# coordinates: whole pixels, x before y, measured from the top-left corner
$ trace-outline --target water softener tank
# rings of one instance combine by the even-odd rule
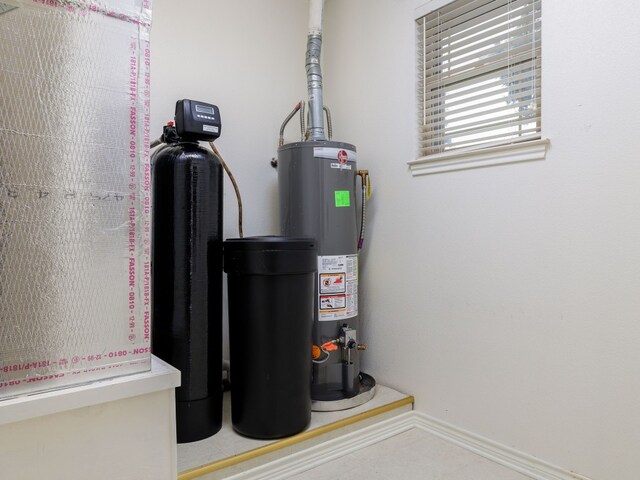
[[[176,391],[177,441],[181,443],[199,440],[214,435],[221,427],[222,413],[222,255],[223,174],[221,164],[211,152],[199,146],[196,140],[190,141],[177,113],[177,130],[181,136],[174,135],[153,157],[153,225],[152,266],[153,296],[152,319],[153,325],[152,352],[181,371],[181,385]]]
[[[252,237],[241,239],[228,239],[224,245],[224,268],[227,273],[230,351],[232,372],[231,409],[233,428],[242,435],[265,439],[280,438],[298,433],[308,426],[311,416],[310,386],[311,382],[311,333],[314,316],[314,295],[317,252],[314,240],[285,237]]]

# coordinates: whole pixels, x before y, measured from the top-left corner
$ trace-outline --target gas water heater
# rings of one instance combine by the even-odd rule
[[[360,371],[359,353],[367,347],[359,343],[360,328],[358,314],[358,254],[362,239],[359,234],[356,189],[356,180],[359,175],[365,187],[368,177],[365,172],[356,171],[356,146],[331,140],[331,126],[327,109],[323,106],[320,61],[322,37],[321,29],[323,0],[311,0],[310,19],[306,59],[309,114],[309,128],[305,129],[304,102],[299,103],[283,124],[277,162],[279,190],[281,234],[285,236],[315,238],[318,250],[318,268],[315,292],[316,304],[313,328],[313,377],[311,389],[312,410],[340,410],[364,403],[374,395],[375,380]],[[303,141],[283,145],[282,134],[287,122],[300,110]],[[324,121],[325,111],[328,119],[329,140],[325,135]],[[364,209],[364,196],[360,208]]]

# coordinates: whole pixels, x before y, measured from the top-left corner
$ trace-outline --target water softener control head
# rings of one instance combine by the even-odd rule
[[[175,124],[178,135],[184,140],[201,141],[213,141],[219,137],[221,132],[221,120],[219,110],[217,106],[193,100],[183,99],[176,102],[175,119]]]

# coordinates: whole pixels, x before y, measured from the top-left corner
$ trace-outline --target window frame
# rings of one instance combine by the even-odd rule
[[[504,141],[471,146],[420,156],[420,143],[416,138],[417,157],[407,162],[412,176],[416,176],[497,165],[545,159],[550,141],[543,136],[541,116],[541,125],[539,133],[532,139],[515,139],[508,143]],[[415,8],[413,17],[412,28],[415,33],[416,21],[429,14],[458,0],[431,0]],[[422,111],[419,96],[419,86],[421,79],[416,64],[414,68],[416,75],[415,95],[416,111],[419,118]],[[418,57],[419,41],[415,38],[414,43],[416,61]],[[421,122],[419,119],[415,128],[416,135],[420,135]],[[544,49],[543,43],[540,49]],[[541,53],[541,58],[545,57]]]

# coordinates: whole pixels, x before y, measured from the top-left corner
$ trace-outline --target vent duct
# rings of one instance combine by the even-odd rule
[[[322,26],[323,6],[324,0],[310,0],[309,32],[307,42],[306,65],[308,96],[310,117],[309,132],[310,130],[310,140],[315,141],[326,140],[324,127],[322,77],[320,62],[322,39]]]

